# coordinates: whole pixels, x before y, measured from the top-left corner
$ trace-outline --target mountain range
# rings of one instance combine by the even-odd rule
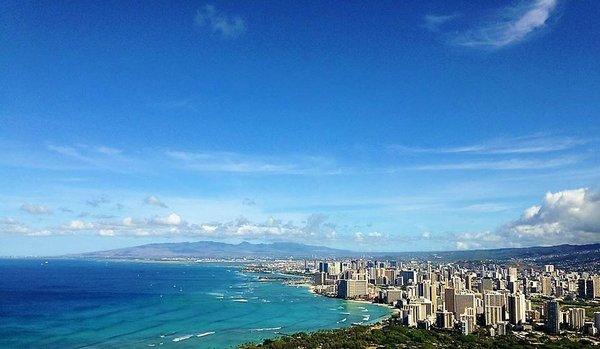
[[[547,246],[477,250],[405,252],[362,252],[296,243],[282,242],[267,244],[262,243],[256,244],[245,242],[236,244],[208,241],[199,241],[195,242],[165,243],[156,243],[118,249],[80,254],[70,257],[126,259],[205,258],[270,258],[274,259],[289,258],[356,258],[360,257],[398,259],[408,260],[413,259],[420,259],[450,261],[470,261],[491,260],[504,261],[514,259],[524,260],[541,263],[585,263],[592,264],[600,262],[600,244]]]

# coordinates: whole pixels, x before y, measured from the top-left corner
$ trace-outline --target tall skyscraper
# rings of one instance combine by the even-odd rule
[[[541,286],[541,293],[545,295],[551,295],[552,293],[552,286],[551,279],[550,277],[542,276],[540,280]]]
[[[582,278],[578,280],[578,296],[581,298],[587,298],[587,284],[586,279]]]
[[[446,311],[454,312],[454,300],[455,292],[454,288],[445,288],[444,293],[444,307]]]
[[[508,302],[509,322],[514,325],[525,323],[526,319],[526,307],[525,296],[522,294],[512,294],[508,296]]]
[[[551,334],[556,334],[560,333],[560,326],[561,320],[560,322],[561,315],[559,303],[555,300],[551,300],[546,304],[547,310],[546,331]]]
[[[465,294],[456,294],[454,297],[454,312],[456,317],[460,317],[464,313],[467,308],[476,309],[476,304],[475,295],[470,293]]]
[[[508,281],[516,281],[517,279],[517,268],[515,267],[509,267],[508,270]]]

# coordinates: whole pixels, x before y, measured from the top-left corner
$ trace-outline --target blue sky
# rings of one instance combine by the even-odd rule
[[[600,107],[600,48],[597,24],[600,5],[592,1],[524,0],[507,2],[425,1],[362,3],[334,2],[125,2],[7,1],[0,6],[0,255],[44,255],[96,250],[154,242],[203,240],[268,242],[292,241],[362,250],[438,250],[600,241],[599,155]]]

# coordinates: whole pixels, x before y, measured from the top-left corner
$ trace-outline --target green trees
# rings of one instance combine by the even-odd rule
[[[492,337],[482,334],[463,336],[456,332],[430,331],[403,326],[390,319],[381,328],[366,326],[356,326],[346,329],[328,330],[311,333],[299,333],[274,339],[265,340],[262,344],[246,344],[240,348],[245,349],[357,349],[374,348],[381,349],[410,348],[437,349],[441,348],[488,349],[500,349],[523,348],[530,349],[539,348],[543,349],[566,348],[593,348],[590,344],[584,341],[576,342],[565,338],[557,341],[543,340],[535,345],[512,335]]]

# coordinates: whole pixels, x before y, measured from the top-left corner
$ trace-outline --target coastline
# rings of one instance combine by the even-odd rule
[[[333,297],[328,296],[315,291],[315,288],[312,284],[308,283],[289,284],[282,282],[285,286],[292,286],[306,288],[308,292],[317,296],[334,299],[340,300],[345,302],[363,304],[373,305],[385,308],[389,310],[388,314],[380,316],[375,319],[369,321],[364,325],[370,326],[375,325],[380,322],[386,320],[399,313],[400,311],[399,309],[388,304],[378,303],[373,302],[365,300],[344,299]],[[309,276],[303,276],[295,274],[289,274],[281,272],[268,272],[272,274],[277,274],[287,276],[295,278],[306,278]],[[344,328],[343,326],[338,328]]]

